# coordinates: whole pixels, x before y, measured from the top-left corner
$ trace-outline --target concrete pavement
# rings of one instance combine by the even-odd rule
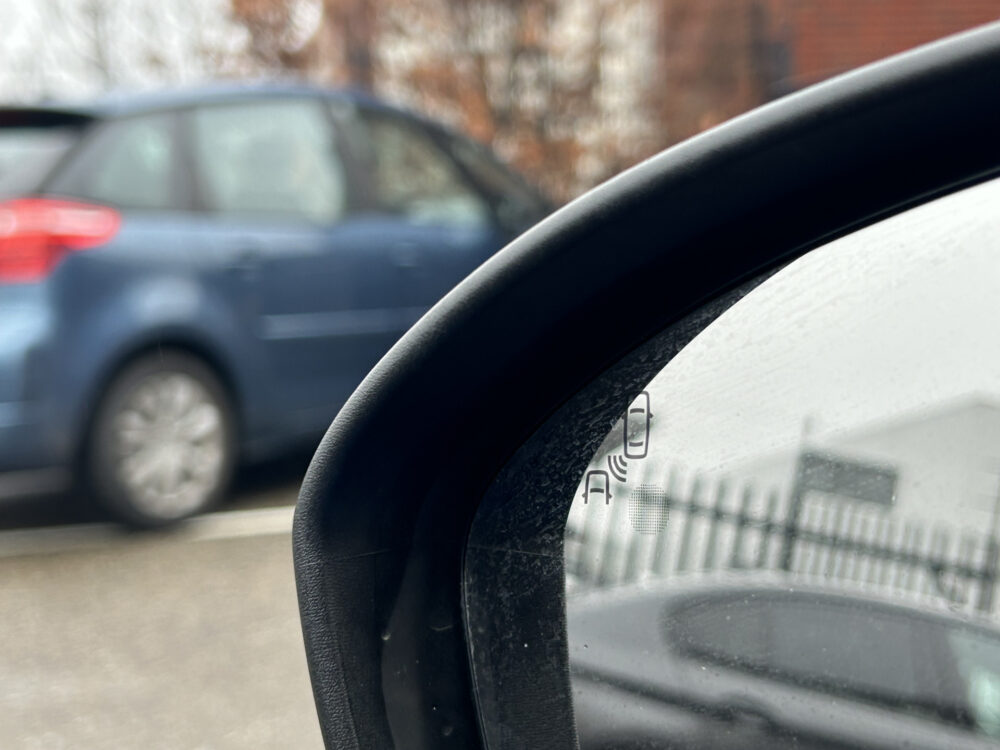
[[[286,748],[322,748],[307,674],[295,598],[289,534],[291,508],[220,512],[171,533],[134,535],[102,524],[40,530],[0,531],[0,748],[152,750]]]

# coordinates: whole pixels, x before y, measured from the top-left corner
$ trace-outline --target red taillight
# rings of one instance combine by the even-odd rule
[[[106,207],[62,200],[42,198],[23,198],[0,203],[0,282],[29,282],[44,278],[68,252],[94,247],[105,243],[114,237],[120,226],[121,218],[117,211]]]

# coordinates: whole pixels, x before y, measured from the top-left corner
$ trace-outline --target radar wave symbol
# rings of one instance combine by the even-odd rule
[[[627,482],[628,460],[618,454],[607,456],[607,461],[609,469],[613,477],[620,482]]]

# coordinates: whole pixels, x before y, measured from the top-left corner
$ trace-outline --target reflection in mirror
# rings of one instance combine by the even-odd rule
[[[993,181],[932,202],[821,247],[776,273],[710,325],[653,379],[614,426],[581,479],[566,526],[568,624],[577,729],[584,748],[669,748],[997,747],[1000,737],[1000,593],[1000,354],[995,327],[1000,288],[1000,182]]]

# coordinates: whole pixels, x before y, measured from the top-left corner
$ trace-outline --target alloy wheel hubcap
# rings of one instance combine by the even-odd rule
[[[181,517],[195,511],[205,503],[220,482],[225,460],[225,436],[221,409],[208,391],[197,379],[182,373],[167,373],[149,376],[134,389],[114,418],[113,431],[116,446],[118,478],[138,508],[149,514],[163,518]]]

